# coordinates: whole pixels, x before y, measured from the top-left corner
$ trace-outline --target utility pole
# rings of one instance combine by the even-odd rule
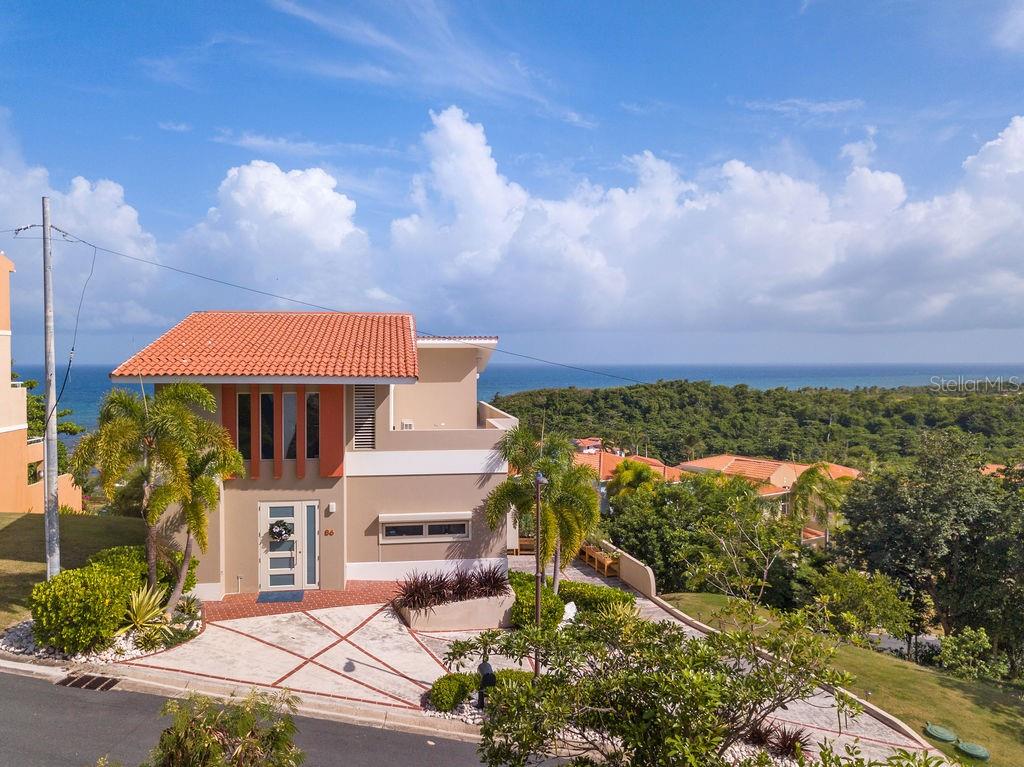
[[[45,410],[46,414],[44,440],[45,444],[44,467],[44,519],[47,579],[51,579],[60,572],[59,512],[57,486],[58,470],[57,445],[57,415],[54,332],[53,288],[49,199],[45,195],[42,199],[44,315],[45,377]]]
[[[542,587],[544,575],[544,571],[540,548],[541,538],[541,512],[542,490],[549,482],[539,470],[534,476],[535,494],[535,526],[534,535],[535,557],[535,625],[539,630],[542,624]],[[541,664],[540,651],[539,647],[534,647],[534,677],[539,679]]]

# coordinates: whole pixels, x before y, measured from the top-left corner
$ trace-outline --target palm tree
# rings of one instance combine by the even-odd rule
[[[607,486],[608,498],[615,498],[621,495],[627,496],[644,486],[663,479],[649,464],[638,461],[627,459],[619,463],[613,471]]]
[[[182,596],[193,554],[193,547],[198,545],[200,552],[205,553],[207,548],[208,514],[220,500],[220,481],[244,473],[243,459],[227,430],[220,425],[206,419],[199,419],[196,430],[196,440],[189,450],[187,461],[190,491],[189,495],[180,499],[182,521],[186,535],[181,566],[173,589],[166,606],[166,611],[169,617]]]
[[[520,425],[505,433],[498,447],[499,453],[509,463],[510,476],[490,492],[485,502],[485,513],[490,527],[497,528],[512,510],[516,511],[521,524],[529,524],[535,502],[534,475],[540,471],[549,481],[542,491],[541,528],[535,534],[542,565],[554,559],[554,589],[558,589],[562,549],[576,552],[600,520],[599,497],[594,487],[595,475],[589,467],[575,465],[573,442],[561,435],[549,435],[542,441],[527,427]]]
[[[141,472],[142,488],[140,511],[147,528],[146,541],[147,579],[150,587],[155,588],[157,581],[158,522],[171,503],[192,497],[188,461],[191,447],[195,444],[202,417],[197,412],[213,413],[216,409],[216,400],[210,391],[199,384],[187,382],[162,386],[151,398],[144,391],[141,396],[123,389],[112,389],[107,393],[100,410],[97,430],[82,438],[72,455],[72,465],[76,474],[98,468],[102,485],[108,498],[113,498],[118,486],[137,472]]]
[[[541,553],[544,563],[549,558],[547,552],[553,560],[553,590],[558,594],[561,572],[564,566],[561,560],[562,550],[569,552],[574,557],[590,534],[597,528],[600,522],[600,500],[595,488],[596,474],[590,466],[574,464],[570,455],[569,464],[546,464],[549,472],[549,484],[542,495]]]
[[[811,466],[800,475],[790,488],[790,513],[804,522],[815,521],[822,526],[825,536],[824,546],[828,549],[830,538],[830,528],[832,520],[842,506],[850,481],[849,477],[832,478],[828,463],[820,462]]]

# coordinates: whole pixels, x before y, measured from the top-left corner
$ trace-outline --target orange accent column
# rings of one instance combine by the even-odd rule
[[[260,409],[260,391],[258,385],[251,385],[249,389],[250,393],[250,430],[251,434],[250,443],[251,459],[249,476],[254,479],[260,477],[261,448]]]
[[[297,385],[295,390],[296,394],[296,456],[295,461],[296,477],[300,479],[304,478],[305,474],[306,444],[306,398],[304,385]]]
[[[221,386],[221,421],[222,425],[231,435],[232,442],[237,448],[237,400],[236,385],[225,384]]]
[[[279,384],[273,386],[273,393],[274,403],[273,408],[274,430],[274,437],[273,458],[274,462],[273,475],[276,480],[282,478],[283,462],[283,386]]]
[[[343,477],[344,451],[344,387],[340,385],[328,385],[320,387],[320,477]]]

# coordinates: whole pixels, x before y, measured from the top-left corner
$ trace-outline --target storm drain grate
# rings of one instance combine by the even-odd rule
[[[74,688],[101,691],[106,691],[111,689],[118,683],[118,679],[104,676],[81,674],[73,674],[65,677],[56,683],[56,685]]]

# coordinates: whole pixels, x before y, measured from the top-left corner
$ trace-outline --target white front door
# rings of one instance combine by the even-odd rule
[[[259,541],[260,563],[260,591],[308,589],[319,589],[319,504],[315,501],[280,501],[259,503],[260,533]],[[282,523],[288,534],[282,538],[273,536],[270,531],[272,523]]]

